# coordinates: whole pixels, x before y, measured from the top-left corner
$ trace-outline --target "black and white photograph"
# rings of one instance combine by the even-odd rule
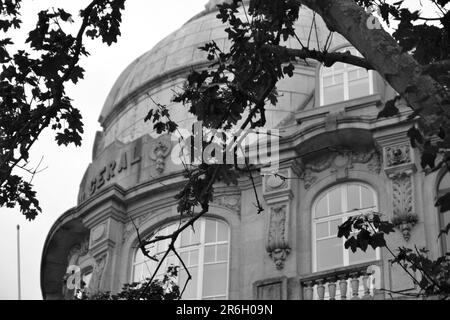
[[[70,308],[93,301],[135,301],[182,319],[270,317],[281,316],[279,301],[290,301],[283,308],[288,314],[308,303],[350,303],[375,309],[379,300],[394,305],[410,301],[450,301],[450,0],[177,0],[153,1],[123,0],[0,0],[0,301],[70,300]]]

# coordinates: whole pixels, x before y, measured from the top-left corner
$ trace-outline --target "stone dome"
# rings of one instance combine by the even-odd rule
[[[152,125],[143,121],[152,107],[152,100],[162,104],[168,105],[174,120],[183,127],[188,127],[194,120],[194,116],[188,112],[184,106],[171,102],[175,90],[179,90],[182,86],[187,74],[194,68],[201,68],[209,65],[205,54],[197,49],[204,44],[213,40],[225,51],[230,44],[225,33],[224,24],[216,18],[217,12],[214,8],[220,0],[211,0],[204,11],[193,18],[177,30],[158,43],[155,47],[132,62],[120,76],[111,90],[102,109],[99,121],[104,128],[102,145],[105,147],[117,140],[124,143],[132,141],[146,134],[153,134]],[[315,79],[314,66],[303,66],[299,65],[293,78],[282,80],[278,87],[280,95],[277,111],[268,111],[268,126],[274,127],[285,118],[293,113],[310,96],[315,87]],[[313,17],[313,12],[307,9],[302,9],[296,28],[298,37],[306,42],[309,36]],[[321,19],[316,17],[319,43],[322,47],[329,32]],[[292,40],[286,45],[292,48],[300,48],[299,42]],[[315,34],[311,39],[311,47],[318,47]]]

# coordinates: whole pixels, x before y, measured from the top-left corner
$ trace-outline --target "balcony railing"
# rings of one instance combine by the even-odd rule
[[[381,276],[381,262],[367,263],[316,273],[309,276],[301,277],[300,282],[303,295],[303,300],[374,300],[383,299],[384,295],[379,289],[382,281]]]

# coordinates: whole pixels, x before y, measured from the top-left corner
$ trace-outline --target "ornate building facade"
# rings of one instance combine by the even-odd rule
[[[310,61],[298,62],[292,78],[282,80],[278,87],[280,95],[277,107],[268,109],[268,127],[281,131],[279,176],[262,175],[254,181],[266,212],[257,215],[253,187],[249,179],[242,179],[237,186],[217,185],[215,199],[207,216],[196,223],[195,230],[183,233],[176,246],[194,277],[185,294],[186,299],[320,299],[337,298],[384,299],[384,289],[395,291],[413,291],[417,289],[411,279],[399,268],[390,264],[392,257],[385,249],[353,254],[344,248],[344,240],[337,238],[337,226],[356,213],[376,211],[395,222],[398,231],[387,239],[391,247],[410,246],[428,247],[433,258],[447,251],[449,242],[437,242],[439,230],[450,221],[449,216],[438,212],[434,205],[436,197],[450,188],[450,178],[441,172],[425,175],[421,172],[416,151],[411,148],[406,133],[409,128],[404,122],[410,110],[400,103],[400,117],[378,120],[377,115],[386,101],[394,98],[395,92],[374,72],[338,63],[329,69]],[[44,299],[71,299],[78,285],[68,286],[68,277],[77,274],[89,292],[119,291],[124,284],[142,280],[154,271],[155,262],[144,257],[138,248],[138,238],[134,225],[138,226],[143,236],[168,234],[178,226],[179,220],[174,197],[184,182],[183,166],[172,159],[176,141],[167,136],[158,136],[144,119],[152,106],[151,98],[159,103],[169,105],[173,120],[188,129],[196,121],[184,106],[171,102],[173,89],[181,86],[190,70],[208,67],[207,57],[196,48],[212,40],[225,49],[230,46],[222,22],[216,18],[216,1],[210,1],[203,11],[134,62],[122,73],[107,98],[99,119],[104,130],[97,134],[91,163],[82,179],[77,207],[63,213],[49,232],[42,257],[41,285]],[[299,37],[307,42],[313,18],[317,25],[317,36],[310,39],[312,46],[323,46],[329,33],[324,23],[304,8],[296,28]],[[334,36],[331,50],[356,52],[342,37]],[[166,243],[148,249],[155,255],[162,254]],[[165,266],[178,263],[175,257],[169,257]],[[178,277],[180,282],[187,277],[183,270]],[[299,44],[293,41],[286,46],[298,48]]]

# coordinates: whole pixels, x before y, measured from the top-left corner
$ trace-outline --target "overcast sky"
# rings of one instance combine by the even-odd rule
[[[98,42],[89,44],[90,57],[83,60],[82,64],[86,71],[85,80],[69,89],[69,96],[74,99],[74,105],[82,111],[86,130],[82,148],[68,147],[58,147],[54,141],[54,133],[50,130],[46,132],[32,150],[32,162],[37,163],[44,156],[43,167],[49,168],[35,177],[34,182],[43,212],[35,221],[29,222],[22,218],[17,210],[0,209],[0,299],[18,299],[17,272],[16,227],[19,223],[21,227],[22,299],[42,299],[40,284],[40,270],[41,256],[46,236],[52,225],[61,214],[76,205],[78,187],[85,171],[91,160],[91,154],[95,133],[101,128],[97,121],[104,102],[115,81],[123,70],[136,58],[150,49],[159,41],[180,27],[190,18],[204,9],[207,0],[169,0],[159,1],[127,0],[122,27],[122,36],[117,44],[109,47]],[[84,0],[24,0],[22,6],[23,29],[29,31],[37,21],[37,14],[40,10],[52,7],[62,7],[74,15],[90,1]]]

